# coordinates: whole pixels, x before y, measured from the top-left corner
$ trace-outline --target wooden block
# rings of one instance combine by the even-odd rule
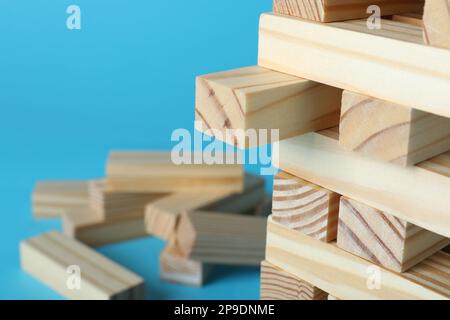
[[[389,214],[375,209],[360,202],[342,196],[340,204],[338,234],[337,239],[337,245],[341,248],[347,251],[372,262],[376,264],[397,272],[404,272],[445,247],[450,244],[450,239],[445,237],[423,229]]]
[[[341,300],[336,297],[331,295],[330,295],[329,294],[327,300]]]
[[[219,139],[241,148],[254,147],[260,144],[270,143],[270,139],[248,139],[247,130],[257,130],[264,129],[268,130],[266,137],[271,134],[271,129],[279,129],[278,138],[282,139],[307,132],[320,130],[337,125],[339,117],[341,90],[307,80],[255,66],[196,77],[196,125],[198,130],[215,136]]]
[[[90,246],[95,247],[119,242],[148,236],[145,227],[144,218],[142,214],[133,214],[116,217],[105,220],[89,208],[80,208],[69,211],[63,215],[63,226],[64,234],[72,238],[74,238]]]
[[[89,202],[88,193],[88,181],[42,181],[36,183],[32,195],[32,204],[33,216],[36,218],[53,218],[60,217],[62,214],[75,207],[80,207],[87,206]]]
[[[130,192],[161,193],[185,191],[190,191],[194,189],[205,190],[209,191],[214,189],[235,192],[241,192],[243,188],[243,166],[237,164],[209,165],[205,163],[202,164],[182,164],[178,165],[172,162],[170,152],[112,152],[108,160],[106,184],[109,190],[120,192]],[[194,163],[196,158],[201,159],[201,153],[194,153],[188,156]]]
[[[20,242],[21,265],[24,270],[68,299],[85,300],[102,299],[144,299],[143,279],[86,246],[57,232],[51,232],[40,236]],[[80,284],[79,290],[70,285],[76,285],[76,281],[72,281],[77,275],[70,272],[72,266],[79,268]]]
[[[388,20],[382,20],[382,28],[370,30],[367,26],[365,20],[360,20],[323,24],[289,17],[263,13],[260,20],[259,65],[271,69],[373,97],[406,106],[413,106],[417,109],[450,118],[450,95],[443,94],[450,91],[450,51],[425,45],[422,36],[423,28]]]
[[[342,111],[340,125],[340,144],[346,149],[358,152],[364,155],[405,166],[412,165],[428,159],[450,150],[450,119],[407,107],[344,90],[342,102]]]
[[[427,0],[425,5],[423,18],[424,22],[424,38],[426,43],[435,46],[450,49],[450,0]]]
[[[327,297],[327,293],[308,283],[286,272],[267,261],[263,261],[261,264],[261,276],[260,299],[263,300],[325,300]]]
[[[274,178],[273,206],[272,210],[273,214],[273,220],[278,222],[290,228],[317,239],[327,242],[332,241],[336,239],[340,195],[333,192],[281,171]]]
[[[247,265],[259,265],[264,258],[266,231],[266,218],[223,213],[201,212],[192,212],[182,214],[177,231],[177,238],[181,251],[185,257],[189,257],[193,260],[214,264]]]
[[[268,227],[266,260],[299,278],[312,284],[334,296],[344,300],[385,299],[450,299],[450,255],[442,252],[437,253],[404,273],[396,273],[383,268],[378,268],[368,261],[347,252],[332,244],[323,242],[304,235],[275,222],[269,217]]]
[[[147,233],[165,240],[169,240],[174,234],[177,223],[182,212],[186,211],[203,210],[207,210],[223,212],[244,213],[254,208],[263,201],[265,195],[264,190],[264,182],[261,178],[246,174],[244,192],[237,194],[227,191],[219,190],[206,192],[197,190],[174,193],[151,203],[146,208],[145,220]]]
[[[424,0],[414,0],[410,1],[398,0],[381,1],[375,2],[371,0],[286,0],[273,0],[273,12],[275,13],[293,16],[320,22],[328,22],[350,20],[355,19],[366,18],[372,15],[368,10],[369,6],[374,5],[378,5],[383,16],[392,15],[397,13],[414,12],[422,9],[424,5]]]
[[[403,14],[393,15],[392,18],[393,21],[399,22],[412,25],[423,28],[424,27],[423,18],[423,13],[405,13]]]
[[[338,128],[332,130],[325,130],[318,133],[313,133],[281,141],[278,146],[279,152],[273,155],[272,160],[282,170],[337,193],[364,203],[382,211],[388,212],[396,217],[443,236],[450,237],[450,171],[450,151],[414,166],[404,167],[363,157],[353,152],[347,151],[339,146],[339,137]]]
[[[190,259],[183,256],[174,237],[172,238],[166,247],[165,247],[160,256],[160,276],[161,280],[180,284],[201,287],[204,283],[211,266]]]

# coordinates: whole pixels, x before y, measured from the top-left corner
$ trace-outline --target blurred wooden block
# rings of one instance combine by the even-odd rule
[[[185,191],[190,191],[194,189],[207,190],[224,190],[232,192],[241,192],[243,188],[243,169],[242,165],[234,164],[212,165],[204,164],[176,164],[172,161],[170,152],[112,152],[108,160],[107,171],[106,185],[110,191],[124,192],[163,193]],[[201,153],[194,153],[186,156],[193,163],[198,156],[201,160]]]
[[[342,90],[256,66],[206,75],[197,77],[196,84],[196,125],[198,130],[214,136],[227,143],[241,148],[254,147],[272,142],[268,139],[250,139],[246,136],[247,130],[269,130],[265,136],[270,136],[271,129],[279,129],[278,138],[282,139],[304,133],[323,129],[337,125],[339,116],[341,94]],[[230,129],[235,130],[232,134],[226,134]],[[258,131],[254,134],[258,137]]]
[[[443,252],[437,253],[404,273],[398,273],[374,266],[373,263],[345,251],[332,244],[323,242],[304,235],[275,222],[269,217],[268,226],[266,260],[287,272],[322,289],[332,295],[344,300],[356,300],[379,299],[385,300],[414,299],[439,299],[446,300],[450,298],[450,255]]]
[[[421,10],[424,5],[424,0],[413,0],[409,1],[399,0],[393,0],[377,2],[370,0],[282,0],[273,0],[273,12],[275,13],[293,16],[320,22],[328,22],[349,20],[367,18],[373,14],[367,12],[370,5],[378,5],[383,16],[392,15],[398,13],[412,12]]]
[[[180,284],[201,287],[204,283],[211,266],[190,259],[183,256],[174,237],[172,238],[161,253],[160,256],[160,276],[161,280]]]
[[[391,20],[403,23],[412,25],[423,28],[424,27],[423,18],[423,13],[406,13],[402,14],[393,15]]]
[[[330,295],[329,294],[327,300],[341,300],[336,297],[331,295]]]
[[[64,234],[72,238],[74,238],[87,245],[95,247],[119,242],[148,236],[145,227],[144,218],[142,214],[133,214],[116,217],[105,220],[89,208],[82,208],[69,211],[63,215],[63,226]]]
[[[245,216],[241,215],[211,212],[193,212],[189,213],[184,213],[181,217],[177,231],[177,238],[181,252],[184,256],[197,261],[214,264],[247,265],[259,265],[264,258],[266,231],[266,218],[262,217]]]
[[[322,241],[328,242],[336,239],[339,207],[340,195],[296,177],[285,172],[279,172],[274,178],[274,184],[272,216],[273,220],[278,222],[290,228]]]
[[[425,6],[423,19],[425,28],[424,29],[424,39],[427,44],[434,46],[450,49],[450,0],[427,0]]]
[[[20,242],[21,265],[24,270],[65,297],[71,299],[81,300],[102,299],[144,299],[143,279],[84,245],[57,232],[52,232]],[[79,269],[79,274],[74,273],[70,268]],[[75,279],[79,275],[81,283]],[[81,285],[76,287],[77,282]]]
[[[88,181],[41,181],[36,183],[32,195],[32,206],[33,216],[36,218],[53,218],[60,217],[62,214],[75,207],[80,207],[87,206],[89,202],[88,189]]]
[[[342,196],[341,200],[339,214],[339,223],[337,241],[337,245],[341,248],[349,252],[372,262],[376,264],[397,272],[404,272],[444,248],[450,244],[450,239],[444,237],[423,229],[389,214],[375,209],[360,202]]]
[[[450,150],[450,119],[438,116],[408,107],[399,105],[348,91],[344,91],[342,102],[342,113],[340,123],[340,144],[345,148],[373,158],[394,163],[405,166],[413,165]]]
[[[261,275],[260,298],[262,300],[326,300],[327,296],[327,293],[312,285],[286,272],[267,261],[263,261],[261,264]]]

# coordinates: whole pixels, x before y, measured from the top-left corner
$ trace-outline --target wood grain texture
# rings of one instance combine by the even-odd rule
[[[450,49],[450,0],[427,0],[425,5],[423,18],[424,24],[424,39],[427,44],[434,46]]]
[[[422,9],[424,4],[424,0],[414,0],[410,1],[400,0],[386,0],[382,1],[364,0],[273,0],[273,12],[275,13],[293,16],[320,22],[330,22],[366,18],[373,14],[367,12],[368,7],[372,5],[379,5],[382,16],[392,15],[397,13],[414,12]]]
[[[274,177],[272,219],[290,228],[322,241],[328,242],[336,239],[340,196],[337,194],[282,171]]]
[[[32,193],[32,206],[33,216],[36,218],[56,218],[73,208],[86,206],[89,204],[88,181],[41,181],[36,183]]]
[[[176,164],[172,161],[171,152],[112,152],[109,157],[107,165],[107,177],[105,181],[106,187],[111,191],[121,192],[150,193],[161,193],[183,191],[189,191],[194,189],[203,190],[225,190],[235,192],[241,192],[243,188],[243,169],[242,165],[236,164],[218,164],[210,165],[205,163],[199,164],[194,164],[196,160],[202,159],[202,153],[197,153],[187,154],[186,158],[193,164]]]
[[[423,14],[422,12],[420,13],[408,13],[393,15],[392,18],[393,21],[399,22],[416,26],[422,28],[424,27],[423,18]]]
[[[304,235],[275,222],[269,217],[267,240],[266,260],[299,278],[312,284],[334,296],[344,300],[385,299],[450,299],[450,255],[440,252],[436,254],[404,273],[396,273],[380,267],[374,274],[372,263],[347,252],[330,243],[325,243]],[[373,290],[367,285],[375,274],[374,280],[380,279],[380,286]]]
[[[417,109],[450,118],[450,95],[443,94],[450,91],[450,51],[424,45],[422,28],[389,20],[382,20],[382,29],[369,30],[365,20],[360,20],[323,24],[289,17],[263,13],[260,20],[259,55],[259,65],[271,69],[373,97],[406,106],[413,106]]]
[[[181,217],[176,235],[181,251],[185,257],[198,261],[215,264],[244,265],[253,265],[258,266],[264,258],[265,243],[266,235],[266,218],[214,212],[193,212],[189,213],[184,213]]]
[[[423,228],[450,238],[450,173],[450,151],[412,167],[403,167],[389,163],[370,159],[344,149],[339,146],[339,137],[338,128],[332,130],[325,130],[318,133],[313,133],[281,141],[278,146],[280,153],[273,155],[273,162],[282,170],[340,194],[366,204]]]
[[[260,300],[326,300],[327,296],[327,293],[308,283],[286,272],[267,261],[262,261],[261,266]]]
[[[21,265],[23,269],[66,298],[80,300],[103,299],[144,299],[143,279],[84,245],[57,232],[50,232],[21,242],[20,247]],[[75,265],[80,267],[81,285],[79,290],[70,290],[67,283],[71,274],[67,272],[68,267]]]
[[[450,150],[450,119],[425,112],[412,108],[395,104],[348,91],[343,92],[340,126],[340,144],[345,148],[373,158],[394,163],[405,166],[413,165],[443,153]]]
[[[450,244],[450,239],[423,229],[391,215],[387,213],[375,209],[360,202],[342,196],[340,204],[338,234],[337,239],[337,245],[341,248],[347,251],[372,262],[376,264],[397,272],[404,272],[444,248]]]
[[[256,66],[221,72],[197,77],[196,84],[196,123],[197,129],[235,146],[242,148],[255,147],[260,144],[270,143],[270,137],[271,129],[279,129],[278,138],[282,139],[307,132],[320,130],[337,125],[339,116],[341,90],[314,82]],[[248,129],[255,130],[267,129],[268,139],[248,139],[253,136],[247,133]],[[271,139],[277,139],[274,135]]]

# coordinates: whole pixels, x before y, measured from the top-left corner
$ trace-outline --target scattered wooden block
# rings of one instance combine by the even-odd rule
[[[290,228],[317,239],[327,242],[336,240],[339,208],[339,203],[340,195],[313,184],[284,172],[280,172],[274,177],[273,198],[273,220],[278,222]]]
[[[435,46],[450,49],[450,0],[427,0],[425,5],[423,18],[424,22],[424,39],[426,43]]]
[[[440,252],[425,260],[408,271],[401,274],[377,267],[367,260],[360,258],[337,247],[333,244],[326,243],[301,234],[273,221],[269,217],[267,240],[266,260],[293,275],[316,286],[332,295],[344,300],[375,299],[450,299],[450,255]]]
[[[241,148],[254,147],[266,143],[271,143],[271,139],[282,139],[304,133],[328,128],[338,124],[341,94],[342,90],[256,66],[196,77],[196,125],[198,130],[213,135],[218,139]],[[257,139],[248,139],[254,135],[246,133],[248,129],[253,130],[264,129],[268,131],[261,140],[256,132]],[[279,130],[278,137],[270,136],[272,128]]]
[[[450,238],[450,173],[450,151],[412,167],[403,167],[362,157],[355,153],[345,150],[339,146],[339,137],[338,128],[334,129],[308,134],[279,142],[279,152],[272,157],[273,163],[277,163],[280,169],[342,195],[362,202],[375,208],[389,213],[395,216],[425,229]]]
[[[142,213],[125,215],[104,220],[103,218],[88,208],[80,208],[69,211],[62,216],[64,234],[72,238],[76,239],[85,244],[94,247],[110,244],[143,237],[148,236],[145,227],[144,218]]]
[[[94,299],[144,299],[143,279],[84,245],[57,232],[51,232],[40,236],[20,242],[20,252],[22,268],[66,298],[87,300]],[[75,274],[72,268],[80,272]],[[80,284],[78,290],[76,284]]]
[[[450,91],[450,51],[424,45],[422,28],[389,20],[382,20],[382,29],[368,29],[365,19],[361,20],[323,24],[289,17],[270,14],[263,14],[260,21],[259,62],[260,66],[370,96],[406,106],[413,106],[417,109],[450,118],[450,95],[443,94]]]
[[[206,210],[222,212],[245,213],[253,209],[263,201],[265,195],[264,188],[264,182],[261,178],[246,174],[244,192],[237,194],[227,191],[207,191],[197,190],[174,193],[151,203],[146,208],[146,229],[149,234],[168,241],[174,234],[177,223],[182,212],[187,211]]]
[[[312,285],[286,272],[267,261],[263,261],[261,264],[261,276],[260,299],[263,300],[326,300],[327,296],[327,293]]]
[[[366,18],[373,14],[367,9],[372,5],[378,5],[381,10],[381,15],[385,16],[400,13],[419,11],[424,7],[424,0],[415,0],[409,1],[399,0],[395,0],[375,2],[371,0],[349,0],[345,1],[335,0],[273,0],[273,12],[275,13],[293,16],[320,22],[330,22]]]
[[[173,237],[160,255],[160,276],[161,280],[180,284],[201,287],[204,283],[211,266],[190,259],[183,256],[174,237]]]
[[[415,164],[433,157],[450,150],[450,119],[407,107],[344,90],[342,101],[342,111],[340,125],[340,144],[347,149],[381,160],[406,166]]]
[[[80,207],[87,206],[89,202],[88,191],[88,181],[40,181],[35,186],[32,195],[32,206],[33,216],[36,218],[53,218],[60,217],[62,214],[75,207]]]
[[[338,234],[337,239],[337,244],[340,248],[372,262],[376,264],[397,272],[404,272],[420,262],[444,248],[450,244],[450,239],[445,237],[423,229],[389,214],[375,209],[360,202],[342,196],[340,204]]]
[[[240,215],[206,212],[192,212],[190,213],[184,213],[181,217],[176,235],[180,249],[184,256],[197,261],[214,264],[247,265],[259,265],[264,258],[266,226],[266,218],[262,217],[244,216]]]
[[[243,166],[238,164],[209,165],[205,163],[201,164],[176,164],[172,162],[171,156],[171,152],[112,152],[108,160],[106,184],[109,190],[120,192],[166,193],[170,192],[189,191],[196,189],[206,190],[210,191],[214,189],[235,192],[241,192],[243,188]],[[194,163],[195,159],[201,159],[202,153],[194,153],[186,156]]]
[[[399,22],[412,25],[423,28],[424,27],[423,18],[423,13],[405,13],[403,14],[393,15],[392,18],[393,21]]]

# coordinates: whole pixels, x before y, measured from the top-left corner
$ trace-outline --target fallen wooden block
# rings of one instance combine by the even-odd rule
[[[307,132],[320,130],[337,125],[339,116],[341,94],[342,90],[256,66],[196,77],[196,128],[225,142],[242,148],[251,147],[269,143],[275,139],[282,139]],[[259,135],[262,131],[251,134],[248,130],[268,130],[262,139]],[[278,129],[278,136],[271,136],[271,129]]]
[[[168,241],[174,234],[181,213],[185,211],[206,210],[222,212],[245,213],[253,209],[263,201],[265,195],[264,188],[264,182],[261,178],[250,175],[246,175],[244,185],[244,192],[236,194],[228,191],[185,191],[171,194],[147,205],[145,217],[146,229],[149,234]]]
[[[385,16],[400,13],[419,11],[424,7],[424,0],[414,0],[410,1],[398,0],[394,0],[378,2],[371,0],[348,0],[346,1],[338,0],[273,0],[273,12],[275,13],[293,16],[320,22],[328,22],[350,20],[355,19],[366,18],[372,15],[372,11],[367,10],[372,5],[377,5],[380,9],[381,15]]]
[[[388,269],[398,272],[404,272],[445,247],[450,244],[450,239],[445,237],[423,229],[389,214],[375,209],[360,202],[342,196],[340,204],[338,234],[337,239],[337,244],[340,248]]]
[[[89,202],[88,193],[88,181],[42,181],[36,183],[32,195],[32,206],[33,216],[36,218],[53,218],[60,217],[62,214],[75,207],[80,207],[87,206]]]
[[[176,236],[179,244],[180,250],[184,256],[197,261],[214,264],[247,265],[259,265],[264,258],[266,231],[266,218],[213,212],[192,212],[190,213],[184,213],[181,217]]]
[[[430,231],[450,237],[450,171],[450,151],[412,167],[403,167],[362,157],[353,152],[347,151],[339,146],[339,137],[338,128],[332,130],[325,130],[318,133],[313,133],[281,141],[278,146],[279,152],[273,155],[273,161],[282,170],[350,198],[359,201]]]
[[[424,24],[424,38],[426,43],[435,46],[450,49],[450,0],[427,0],[425,5],[423,18]]]
[[[340,195],[313,184],[284,172],[280,172],[274,177],[272,218],[276,221],[290,228],[317,239],[327,242],[336,240]]]
[[[406,166],[412,165],[428,159],[450,150],[450,119],[407,107],[344,90],[342,101],[342,111],[340,123],[340,144],[345,148],[373,158]]]
[[[383,20],[381,29],[368,29],[365,20],[361,20],[323,24],[289,17],[263,13],[260,20],[259,61],[260,66],[373,97],[406,106],[413,106],[417,109],[450,118],[450,95],[443,94],[450,91],[450,51],[425,45],[422,36],[423,28],[388,20]]]
[[[57,232],[52,232],[20,242],[21,265],[24,270],[65,297],[71,299],[89,300],[94,299],[144,299],[144,290],[143,279],[84,245]]]
[[[201,287],[205,281],[211,266],[185,257],[181,253],[175,238],[173,237],[161,253],[160,258],[160,276],[161,280],[186,285]]]
[[[304,235],[275,222],[269,217],[268,227],[266,260],[299,278],[312,284],[334,296],[344,300],[385,299],[389,300],[408,299],[450,299],[450,255],[442,252],[437,253],[404,273],[397,273],[375,266],[370,262],[347,252],[331,244],[320,241]]]
[[[164,193],[182,191],[189,191],[194,189],[207,190],[209,191],[214,189],[235,192],[240,192],[243,188],[243,169],[242,165],[236,164],[223,164],[209,165],[205,163],[201,164],[194,164],[194,161],[202,159],[202,153],[193,153],[183,157],[192,164],[175,164],[172,160],[170,152],[112,152],[108,160],[107,169],[107,177],[105,182],[108,189],[112,191],[123,192]]]
[[[312,285],[284,271],[267,261],[263,261],[261,264],[261,276],[260,299],[263,300],[326,300],[327,296],[327,293]]]
[[[64,214],[62,219],[64,234],[72,238],[76,239],[85,244],[94,247],[105,245],[148,236],[145,228],[144,217],[142,213],[136,214],[125,215],[118,217],[111,218],[106,220],[88,208],[81,208],[69,211]]]
[[[423,13],[406,13],[402,14],[392,15],[392,20],[394,21],[412,25],[423,28],[424,27],[423,18]]]

